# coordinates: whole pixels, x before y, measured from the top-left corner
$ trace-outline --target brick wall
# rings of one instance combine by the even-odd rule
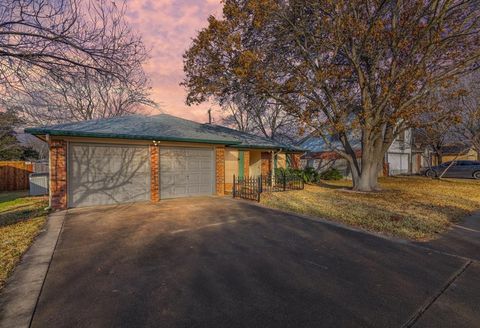
[[[50,197],[52,209],[59,210],[67,209],[67,143],[62,140],[53,140],[49,142],[50,158]]]
[[[298,168],[296,169],[300,168],[300,166],[301,154],[293,154],[291,155],[292,161],[292,167],[294,168]]]
[[[223,147],[219,147],[219,146],[215,148],[215,155],[216,187],[216,191],[217,195],[224,195],[225,191],[225,148]]]
[[[159,164],[160,160],[159,155],[159,147],[154,145],[150,145],[149,147],[150,151],[150,157],[151,179],[150,185],[151,191],[151,201],[153,202],[157,202],[160,200],[159,187]]]

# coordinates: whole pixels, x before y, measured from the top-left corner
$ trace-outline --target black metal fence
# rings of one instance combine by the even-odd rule
[[[240,198],[257,201],[259,202],[261,193],[266,192],[275,192],[293,190],[304,190],[304,182],[302,178],[297,176],[278,173],[276,174],[261,175],[257,177],[239,177],[233,176],[233,189],[232,193],[234,198]]]

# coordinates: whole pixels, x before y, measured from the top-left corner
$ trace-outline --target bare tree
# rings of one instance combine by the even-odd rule
[[[422,149],[426,149],[429,155],[433,155],[437,158],[438,164],[442,164],[443,160],[443,151],[444,147],[453,142],[453,134],[454,134],[451,122],[443,121],[432,125],[428,125],[423,127],[416,130],[416,136],[415,141],[418,147]],[[427,162],[432,165],[432,157],[427,158]]]
[[[222,108],[226,115],[223,120],[224,124],[230,125],[241,131],[249,132],[258,134],[272,140],[292,142],[298,137],[297,121],[285,111],[284,106],[273,99],[268,99],[252,96],[242,96],[236,95],[231,99],[222,103]]]
[[[28,90],[22,93],[13,94],[5,100],[7,106],[16,108],[25,118],[29,122],[34,122],[38,124],[55,123],[70,121],[79,121],[125,115],[137,112],[141,106],[157,106],[149,97],[148,81],[141,67],[127,71],[124,79],[120,80],[91,70],[84,70],[75,74],[69,74],[58,79],[50,77],[46,78],[40,83],[30,83]]]
[[[135,104],[152,104],[148,97],[148,82],[142,69],[142,64],[147,58],[147,52],[140,37],[133,32],[125,20],[125,2],[117,3],[106,0],[60,0],[56,1],[42,0],[5,0],[0,3],[0,93],[5,106],[23,109],[27,117],[43,118],[62,120],[76,120],[116,115],[131,112]],[[39,109],[46,109],[43,116],[38,116]]]
[[[224,113],[224,117],[222,119],[222,123],[228,126],[230,126],[240,131],[245,132],[253,132],[253,127],[252,120],[247,101],[238,100],[236,101],[228,101],[222,105],[222,109]]]

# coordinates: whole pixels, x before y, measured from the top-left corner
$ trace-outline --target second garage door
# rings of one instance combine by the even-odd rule
[[[170,147],[160,147],[160,198],[162,199],[203,195],[211,195],[214,191],[214,168],[213,149],[207,148],[192,148]]]

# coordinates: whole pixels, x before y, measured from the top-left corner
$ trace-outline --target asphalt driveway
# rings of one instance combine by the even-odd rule
[[[456,281],[473,266],[471,261],[406,244],[260,207],[250,203],[223,198],[210,197],[167,201],[156,204],[139,204],[69,210],[33,319],[32,327],[329,327],[398,327],[418,324],[429,326],[428,315],[438,300],[443,300]],[[450,317],[442,323],[455,325],[460,321],[467,328],[477,317]],[[469,307],[460,300],[458,306]],[[475,303],[475,295],[467,301]],[[467,287],[465,293],[472,293]]]

